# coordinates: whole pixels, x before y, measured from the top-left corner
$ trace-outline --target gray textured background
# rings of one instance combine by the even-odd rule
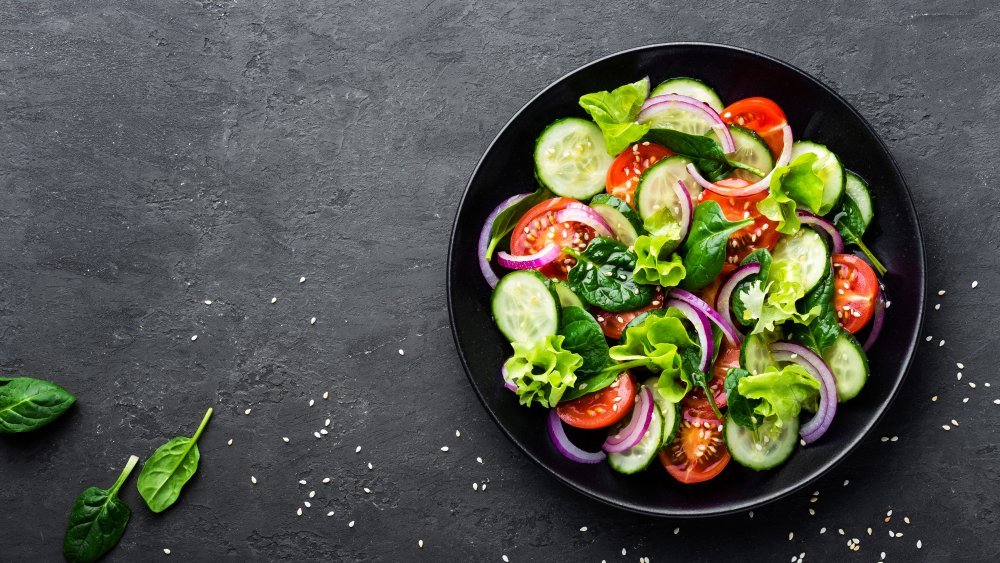
[[[848,557],[847,538],[862,538],[862,559],[981,561],[1000,558],[997,445],[1000,387],[995,349],[1000,281],[996,116],[1000,111],[1000,14],[994,2],[835,2],[786,7],[784,2],[719,2],[693,10],[688,2],[551,2],[531,8],[512,2],[114,2],[0,2],[0,374],[45,376],[71,389],[80,401],[64,419],[33,435],[0,438],[0,560],[57,560],[69,507],[84,486],[110,484],[130,453],[144,458],[169,437],[192,432],[208,405],[218,411],[202,440],[202,467],[175,508],[155,517],[143,506],[131,480],[124,495],[135,515],[112,560],[157,560],[165,547],[186,560],[263,559],[510,560],[786,560],[804,550],[811,561]],[[931,294],[926,343],[897,402],[874,436],[818,486],[818,502],[805,493],[756,511],[756,516],[677,522],[642,518],[599,505],[564,488],[523,458],[488,419],[461,371],[447,322],[443,265],[456,202],[479,156],[508,117],[548,83],[585,62],[628,47],[673,40],[720,41],[763,51],[812,72],[855,104],[885,138],[911,186],[925,235]],[[962,424],[948,433],[940,428],[954,417]],[[313,489],[313,507],[295,515]],[[329,436],[313,438],[329,416]]]

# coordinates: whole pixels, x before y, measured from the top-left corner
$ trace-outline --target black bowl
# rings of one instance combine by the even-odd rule
[[[450,245],[448,271],[449,313],[459,353],[473,387],[497,424],[524,453],[563,483],[589,496],[621,508],[645,514],[676,517],[711,516],[747,510],[782,497],[813,482],[845,457],[872,429],[893,400],[910,365],[923,318],[925,271],[922,241],[914,208],[903,178],[885,145],[861,115],[829,87],[789,64],[743,49],[711,44],[677,43],[641,47],[606,57],[571,72],[538,94],[509,121],[487,150],[473,174],[460,204]],[[859,396],[839,409],[831,429],[818,443],[798,450],[785,465],[770,471],[756,473],[733,463],[717,478],[701,485],[683,485],[670,478],[658,463],[643,474],[626,476],[615,473],[607,464],[583,465],[564,459],[551,443],[546,430],[544,409],[519,407],[515,395],[504,389],[498,370],[512,350],[492,321],[489,304],[491,290],[479,273],[476,254],[477,238],[487,214],[505,197],[535,190],[532,155],[536,137],[548,123],[562,116],[586,116],[576,103],[581,94],[613,88],[649,75],[653,84],[673,76],[689,76],[705,80],[728,102],[751,96],[764,96],[775,100],[785,111],[796,137],[824,143],[839,155],[846,166],[870,182],[877,212],[866,240],[890,271],[884,280],[891,303],[881,338],[870,352],[871,377]]]

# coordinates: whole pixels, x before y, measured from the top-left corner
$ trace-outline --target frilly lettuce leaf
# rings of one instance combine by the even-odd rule
[[[739,395],[748,399],[760,399],[759,403],[753,408],[753,412],[763,418],[776,415],[780,427],[780,422],[797,416],[803,407],[814,411],[818,402],[820,383],[799,365],[791,364],[779,370],[775,370],[756,375],[746,375],[738,379],[737,388]]]
[[[657,391],[670,402],[677,402],[687,393],[692,384],[690,377],[683,369],[680,349],[697,345],[690,337],[680,318],[669,314],[663,316],[650,314],[642,324],[627,329],[621,344],[610,348],[610,358],[630,364],[640,365],[660,374],[657,384]]]
[[[531,343],[513,342],[514,355],[504,364],[507,371],[507,380],[515,384],[520,404],[528,406],[535,402],[545,407],[555,407],[567,389],[572,387],[576,381],[575,371],[584,364],[581,355],[562,349],[562,344],[565,337],[556,335]]]
[[[822,200],[825,181],[816,173],[817,157],[814,153],[803,153],[787,165],[774,170],[771,178],[769,195],[757,204],[757,209],[770,220],[778,222],[777,232],[790,235],[798,231],[800,224],[796,211],[799,206],[809,209],[814,213],[823,214],[829,210],[822,210]]]
[[[579,105],[588,112],[603,134],[608,154],[616,155],[624,151],[631,144],[641,139],[649,131],[650,125],[636,123],[639,112],[649,92],[649,80],[645,78],[634,83],[624,85],[610,92],[602,91],[584,95],[579,100]]]

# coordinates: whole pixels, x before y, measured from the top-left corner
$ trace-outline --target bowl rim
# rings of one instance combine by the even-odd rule
[[[562,82],[588,68],[617,57],[641,51],[678,47],[697,47],[732,51],[757,57],[786,68],[818,86],[843,104],[874,138],[887,156],[893,172],[902,184],[906,197],[906,211],[916,230],[917,253],[919,260],[919,305],[917,313],[916,334],[922,333],[925,319],[926,297],[926,263],[922,232],[910,189],[894,157],[882,138],[860,112],[836,91],[809,73],[791,64],[766,54],[747,48],[717,43],[684,41],[648,44],[615,52],[588,62],[562,75],[525,102],[500,129],[485,150],[473,169],[456,210],[449,242],[446,266],[446,287],[449,322],[457,353],[469,382],[481,404],[506,437],[535,464],[567,487],[585,496],[616,508],[643,515],[670,518],[699,518],[723,516],[757,508],[773,503],[805,488],[828,473],[853,452],[883,418],[894,402],[911,369],[919,340],[914,338],[905,353],[906,360],[900,376],[890,390],[889,396],[871,421],[842,448],[803,479],[782,488],[763,498],[748,502],[737,501],[722,509],[685,511],[653,510],[581,487],[566,478],[559,472],[550,468],[516,439],[489,406],[473,377],[458,335],[453,304],[452,278],[454,247],[460,218],[473,183],[483,163],[503,135],[521,116],[528,107]]]

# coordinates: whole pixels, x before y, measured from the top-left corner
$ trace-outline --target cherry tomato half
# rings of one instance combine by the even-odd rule
[[[723,424],[716,420],[707,420],[703,422],[693,422],[685,418],[681,422],[676,437],[667,447],[659,452],[659,459],[669,474],[682,483],[689,484],[707,481],[718,475],[729,462],[730,456],[722,436]]]
[[[736,197],[725,196],[706,189],[702,194],[702,201],[711,200],[718,202],[726,218],[731,221],[737,221],[752,217],[754,222],[732,234],[729,238],[726,251],[726,264],[732,269],[754,250],[761,248],[771,250],[776,244],[780,235],[776,230],[777,224],[761,214],[757,209],[757,203],[766,198],[769,192],[765,191],[748,196]],[[716,183],[735,188],[745,187],[751,183],[747,180],[737,179],[727,179]]]
[[[839,324],[850,333],[858,333],[872,318],[876,302],[878,289],[878,281],[876,275],[870,266],[863,260],[853,255],[845,254],[834,254],[832,258],[834,273],[834,305]]]
[[[775,157],[779,155],[783,146],[782,127],[787,124],[787,119],[782,109],[770,99],[762,97],[751,97],[736,102],[725,108],[721,114],[722,119],[728,124],[740,125],[756,132],[766,143]]]
[[[626,370],[609,387],[564,403],[559,403],[556,408],[558,415],[563,422],[571,426],[584,429],[592,429],[608,427],[616,423],[632,410],[637,392],[635,383],[631,375]]]
[[[634,196],[641,174],[648,168],[660,160],[673,155],[672,151],[660,145],[648,142],[634,144],[617,156],[608,169],[606,180],[606,190],[608,194],[618,197],[634,208],[635,203]]]
[[[514,228],[511,237],[511,254],[516,255],[529,255],[540,251],[552,242],[562,247],[570,246],[580,251],[584,250],[595,235],[595,230],[578,222],[555,223],[555,214],[572,203],[580,203],[570,198],[559,197],[543,201],[527,211]],[[548,277],[566,280],[568,271],[576,261],[563,253],[553,262],[539,269],[539,272]]]

